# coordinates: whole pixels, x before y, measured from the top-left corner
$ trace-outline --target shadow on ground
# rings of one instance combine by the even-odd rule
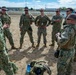
[[[41,54],[45,47],[41,47],[40,49],[38,48],[32,48],[32,52],[31,53],[27,52],[31,50],[31,47],[28,48],[22,51],[19,50],[21,49],[17,49],[13,52],[14,53],[9,55],[11,59],[11,60],[15,60],[18,61],[24,58],[25,57],[29,60],[27,61],[25,62],[27,63],[35,59],[37,59],[41,57],[45,56],[45,54]]]

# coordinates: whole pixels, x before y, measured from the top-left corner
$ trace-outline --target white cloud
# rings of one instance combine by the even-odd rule
[[[37,8],[46,8],[44,7],[49,8],[53,8],[66,7],[74,7],[75,9],[76,5],[76,0],[57,0],[57,2],[53,2],[47,3],[43,2],[42,4],[41,0],[34,0],[30,2],[27,1],[26,3],[25,0],[23,1],[25,2],[16,2],[18,3],[14,2],[11,2],[7,0],[0,0],[0,6],[13,7],[25,7],[27,5],[30,9],[31,7],[36,9]]]
[[[39,0],[35,1],[38,2],[42,2]]]
[[[41,0],[33,0],[33,2],[41,2]]]
[[[1,2],[0,0],[0,6],[13,7],[23,7],[27,4],[28,5],[31,3],[27,2],[16,2],[18,3],[14,2],[10,2],[6,0],[2,0]]]
[[[76,4],[76,0],[59,0],[57,1],[61,4]]]

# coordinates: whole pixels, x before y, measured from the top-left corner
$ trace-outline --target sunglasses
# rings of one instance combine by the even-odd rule
[[[55,12],[59,12],[61,11],[57,11]]]
[[[2,9],[2,11],[7,11],[3,9]]]
[[[74,20],[69,18],[68,18],[67,20]]]
[[[65,11],[68,12],[70,11]]]
[[[24,10],[27,11],[29,10]]]

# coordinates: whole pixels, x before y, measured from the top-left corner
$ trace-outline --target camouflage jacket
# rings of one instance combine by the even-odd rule
[[[76,37],[75,33],[76,35],[75,29],[76,31],[76,25],[68,24],[64,26],[64,28],[59,37],[57,37],[58,41],[57,41],[60,47],[63,48],[70,49],[74,47],[75,43],[75,35]]]
[[[11,19],[9,15],[8,14],[3,14],[1,17],[3,26],[5,24],[6,24],[10,25],[11,23]]]
[[[4,50],[5,46],[4,36],[2,26],[1,17],[0,20],[0,51]]]
[[[51,21],[45,14],[43,17],[40,15],[36,17],[35,21],[35,25],[42,27],[43,26],[48,26],[51,22]]]
[[[33,21],[34,23],[34,17],[32,15],[28,14],[29,15],[23,14],[22,14],[20,18],[19,28],[20,27],[21,28],[28,29],[32,23]]]
[[[61,15],[57,15],[53,16],[51,21],[52,21],[53,26],[53,30],[57,30],[58,28],[58,30],[62,28],[61,27],[62,19],[63,19]],[[56,20],[58,20],[59,18],[60,22],[56,22]]]

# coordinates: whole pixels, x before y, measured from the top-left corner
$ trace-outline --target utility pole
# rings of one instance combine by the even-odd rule
[[[45,3],[45,11],[47,7],[47,6]]]
[[[27,6],[27,0],[25,0],[25,6]]]

